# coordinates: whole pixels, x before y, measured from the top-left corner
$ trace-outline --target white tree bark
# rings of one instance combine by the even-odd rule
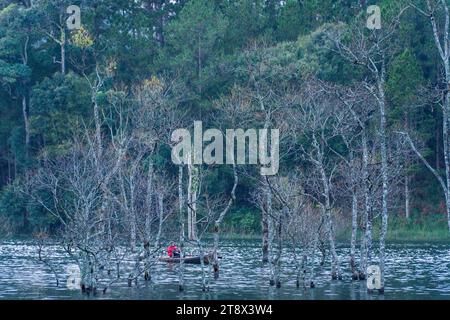
[[[145,261],[145,268],[144,279],[147,281],[151,279],[150,268],[151,264],[150,243],[151,236],[152,216],[152,210],[153,188],[153,164],[149,162],[149,166],[147,176],[146,200],[145,225],[145,237],[144,241]]]
[[[161,191],[158,195],[158,230],[155,242],[155,250],[161,246],[160,241],[162,233],[162,230],[164,218],[164,195]]]
[[[25,151],[28,156],[29,149],[30,139],[30,133],[29,118],[28,114],[29,110],[28,109],[28,105],[27,100],[28,100],[26,95],[25,94],[22,98],[22,113],[24,121],[25,137],[25,145],[26,149]]]
[[[61,57],[60,56],[61,62],[60,60],[61,66],[61,72],[64,76],[66,72],[66,35],[64,26],[62,26],[60,27],[61,31],[61,39],[59,43],[60,47],[60,51]]]
[[[146,204],[145,225],[145,241],[150,241],[151,236],[152,214],[152,210],[153,188],[153,171],[154,173],[153,164],[151,163],[149,164],[147,181],[146,200]]]
[[[269,224],[268,219],[269,221],[267,210],[266,208],[261,208],[262,220],[262,262],[266,264],[269,260]]]
[[[353,190],[352,199],[352,230],[351,235],[350,256],[350,265],[352,274],[352,278],[353,280],[357,280],[358,278],[358,274],[356,268],[355,256],[356,248],[357,226],[357,222],[358,204],[356,192],[357,191]]]
[[[29,115],[28,94],[28,90],[26,90],[22,97],[22,113],[24,121],[25,137],[25,144],[26,150],[25,150],[27,157],[29,152],[30,136]],[[28,64],[28,47],[30,38],[27,36],[24,43],[22,51],[22,64],[25,66],[29,65]]]
[[[196,216],[197,208],[197,196],[199,184],[198,173],[198,169],[193,165],[188,165],[188,172],[189,176],[188,185],[188,237],[189,240],[197,240],[196,226],[197,222]]]
[[[267,237],[268,247],[269,267],[270,277],[269,282],[271,286],[275,285],[275,274],[273,258],[273,249],[274,229],[272,201],[272,192],[270,187],[268,183],[266,183],[266,188],[265,192],[267,216],[268,220],[268,239]]]
[[[366,274],[367,264],[370,252],[372,240],[372,224],[370,194],[368,176],[369,154],[365,129],[363,129],[362,136],[363,163],[362,169],[363,181],[364,205],[363,219],[364,229],[364,233],[361,239],[361,251],[360,262],[359,279],[362,280],[366,279]]]
[[[238,183],[238,176],[236,166],[237,165],[233,164],[233,169],[234,183],[231,191],[229,200],[226,206],[222,211],[219,216],[214,225],[214,236],[213,259],[213,263],[214,277],[218,279],[219,273],[219,262],[218,255],[219,241],[219,237],[220,225],[235,200],[235,193]]]
[[[410,218],[410,194],[409,181],[409,177],[407,173],[405,173],[405,217],[408,221]]]
[[[386,116],[385,84],[385,67],[383,62],[381,69],[381,73],[377,80],[378,90],[378,102],[380,110],[380,137],[381,159],[382,189],[382,222],[380,236],[380,260],[381,282],[381,287],[380,292],[384,292],[385,280],[385,241],[388,225],[388,183],[389,185],[388,176],[388,162],[386,128]]]
[[[325,200],[323,208],[327,231],[330,248],[331,258],[331,276],[333,280],[342,279],[339,263],[339,259],[336,250],[334,235],[334,229],[331,212],[332,208],[331,207],[330,191],[331,193],[329,182],[322,161],[318,161],[316,164],[319,170],[322,182]],[[317,144],[317,140],[315,143]]]
[[[179,242],[180,256],[183,257],[184,255],[185,225],[184,207],[183,186],[183,169],[182,165],[179,166],[178,181],[178,191],[179,213],[179,224],[180,229]],[[184,291],[184,261],[182,258],[180,262],[179,273],[179,282],[178,287],[179,291]]]

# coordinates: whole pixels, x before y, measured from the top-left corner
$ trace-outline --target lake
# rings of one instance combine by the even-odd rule
[[[450,244],[430,243],[405,243],[387,244],[386,272],[386,290],[385,295],[367,294],[365,281],[351,281],[348,265],[348,248],[343,245],[337,247],[344,276],[343,281],[331,281],[329,275],[329,262],[322,268],[317,266],[316,288],[307,290],[295,288],[295,267],[290,262],[286,253],[283,261],[284,275],[281,289],[270,287],[268,283],[269,268],[260,262],[260,242],[248,240],[225,240],[221,248],[221,272],[219,280],[210,279],[210,292],[201,292],[201,273],[199,265],[186,265],[186,290],[180,294],[177,289],[177,266],[165,263],[157,263],[151,283],[140,281],[139,286],[128,287],[125,280],[118,282],[105,294],[99,293],[94,299],[252,299],[332,299],[336,300],[347,299],[450,299]],[[66,287],[67,269],[74,262],[57,246],[50,246],[46,248],[53,259],[54,266],[60,275],[60,286],[56,287],[54,275],[45,265],[37,260],[37,247],[26,241],[7,241],[0,245],[0,299],[93,299],[82,294],[77,290],[70,290]]]

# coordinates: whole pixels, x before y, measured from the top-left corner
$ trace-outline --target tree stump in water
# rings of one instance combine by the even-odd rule
[[[213,266],[214,279],[216,279],[216,281],[219,277],[219,265],[216,263],[214,263]]]

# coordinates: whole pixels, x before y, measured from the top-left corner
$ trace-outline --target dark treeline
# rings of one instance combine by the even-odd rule
[[[228,0],[171,0],[80,0],[0,0],[0,219],[2,235],[61,235],[65,242],[82,251],[80,266],[85,287],[96,288],[96,276],[84,271],[92,253],[101,266],[108,265],[116,243],[127,242],[132,253],[142,244],[145,277],[149,276],[152,253],[164,238],[191,241],[203,251],[203,236],[214,232],[213,269],[218,275],[219,230],[263,234],[263,259],[273,262],[271,282],[280,286],[281,250],[287,240],[304,249],[298,259],[299,281],[316,251],[330,251],[332,277],[342,278],[342,264],[335,252],[336,229],[348,229],[351,246],[350,263],[353,279],[364,279],[367,264],[372,258],[373,228],[380,239],[378,254],[383,275],[384,244],[391,219],[418,220],[431,216],[450,229],[450,153],[449,149],[450,111],[450,41],[448,37],[448,0],[394,0],[372,1],[342,0]],[[258,166],[174,165],[171,160],[171,133],[178,128],[192,128],[194,120],[202,120],[204,128],[280,128],[280,168],[277,176],[260,176]],[[381,7],[382,29],[368,30],[366,8],[374,3]],[[70,4],[81,7],[81,29],[69,30],[66,24]],[[138,262],[129,276],[130,282],[140,275]],[[313,284],[313,271],[304,283]]]

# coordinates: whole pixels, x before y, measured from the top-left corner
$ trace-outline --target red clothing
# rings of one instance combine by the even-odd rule
[[[175,245],[171,245],[167,248],[167,252],[169,257],[173,257],[173,253],[176,252],[180,251],[179,250]]]

